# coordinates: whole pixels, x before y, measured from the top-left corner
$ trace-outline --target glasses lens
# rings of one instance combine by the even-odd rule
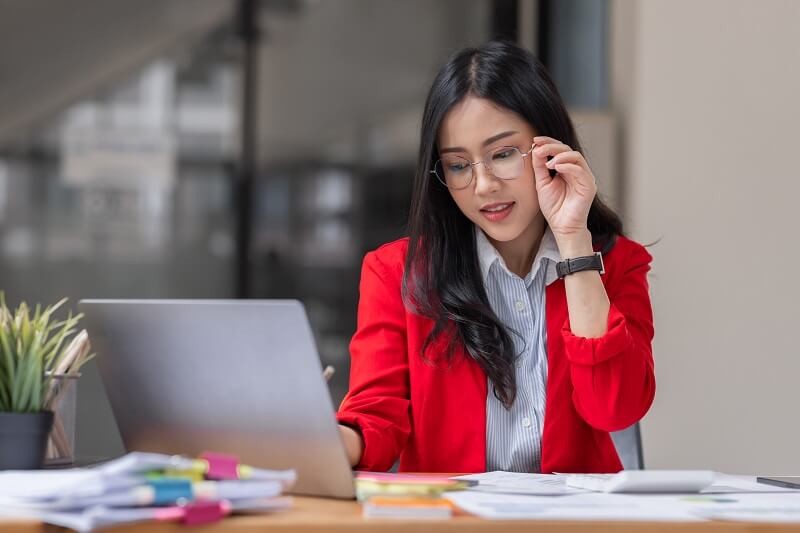
[[[450,156],[440,159],[437,163],[436,173],[447,187],[458,189],[466,187],[470,182],[472,178],[472,166],[469,161],[463,158],[455,156]]]
[[[522,171],[522,165],[523,159],[522,155],[518,149],[511,147],[504,147],[493,152],[483,160],[489,162],[493,174],[500,179],[510,179],[518,177]]]

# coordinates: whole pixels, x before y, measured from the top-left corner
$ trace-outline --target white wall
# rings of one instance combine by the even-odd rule
[[[613,0],[612,5],[613,99],[622,127],[625,206],[633,236],[642,241],[662,240],[650,250],[656,258],[651,280],[656,320],[655,356],[658,387],[655,405],[643,423],[647,467],[704,467],[736,472],[800,474],[800,386],[800,275],[800,248],[797,209],[800,191],[798,128],[800,124],[800,2],[773,0],[755,2],[748,0]]]

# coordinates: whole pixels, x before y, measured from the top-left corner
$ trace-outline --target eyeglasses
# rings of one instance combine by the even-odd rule
[[[464,157],[447,154],[435,163],[434,168],[430,173],[436,175],[440,182],[450,189],[458,190],[468,187],[472,181],[474,174],[473,167],[483,162],[486,169],[499,179],[508,180],[514,179],[522,175],[524,158],[528,156],[533,148],[523,153],[517,147],[501,147],[488,152],[483,155],[482,159],[474,163]]]

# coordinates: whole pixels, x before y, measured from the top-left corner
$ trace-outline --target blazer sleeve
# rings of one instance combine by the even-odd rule
[[[627,259],[618,266],[624,270],[615,282],[607,284],[610,307],[606,334],[598,338],[576,337],[571,331],[568,317],[562,329],[566,355],[570,363],[570,374],[573,385],[573,402],[580,416],[593,427],[608,432],[622,430],[640,420],[650,408],[655,394],[654,362],[652,357],[653,317],[647,278],[652,257],[640,244],[632,243],[633,247]]]
[[[388,471],[397,459],[410,434],[410,414],[408,356],[407,351],[405,309],[401,294],[401,269],[391,273],[374,251],[365,256],[362,268],[358,309],[357,328],[350,344],[351,361],[349,391],[340,406],[337,416],[338,421],[359,431],[364,441],[363,455],[356,469],[378,471]]]

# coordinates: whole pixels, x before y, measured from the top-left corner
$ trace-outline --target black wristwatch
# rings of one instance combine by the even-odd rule
[[[591,270],[599,271],[601,275],[605,273],[603,261],[601,252],[596,252],[590,256],[584,256],[567,259],[556,264],[556,270],[559,278],[563,279],[567,275],[582,271]]]

